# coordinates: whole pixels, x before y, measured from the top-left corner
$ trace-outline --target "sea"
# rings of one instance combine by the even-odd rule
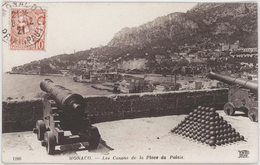
[[[109,95],[113,93],[103,90],[98,90],[91,87],[91,84],[87,83],[82,83],[74,82],[72,78],[73,77],[55,76],[31,75],[9,74],[2,74],[2,100],[11,99],[27,99],[36,98],[40,96],[40,95],[44,93],[40,88],[40,82],[45,79],[51,79],[54,83],[65,87],[83,96],[92,95]]]

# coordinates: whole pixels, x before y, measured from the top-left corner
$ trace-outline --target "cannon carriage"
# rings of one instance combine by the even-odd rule
[[[81,95],[74,93],[68,89],[59,85],[55,85],[51,79],[45,79],[40,83],[40,87],[43,91],[47,93],[43,100],[43,117],[41,120],[37,120],[33,132],[37,134],[37,139],[41,141],[42,146],[45,146],[48,154],[55,154],[55,146],[59,145],[63,145],[75,143],[85,142],[89,142],[89,149],[95,149],[99,145],[100,137],[99,131],[96,127],[92,126],[90,122],[85,113],[85,109],[86,107],[84,98]],[[64,134],[66,130],[72,133],[68,135]]]
[[[228,100],[228,101],[224,106],[224,112],[228,115],[234,115],[236,111],[241,111],[245,113],[249,118],[250,120],[254,122],[258,122],[258,83],[254,81],[250,80],[245,80],[241,78],[236,78],[234,77],[217,74],[213,72],[210,72],[208,76],[210,79],[214,79],[225,83],[229,85]]]

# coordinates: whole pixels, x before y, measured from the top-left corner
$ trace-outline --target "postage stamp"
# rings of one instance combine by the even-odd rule
[[[10,49],[13,50],[45,50],[45,21],[46,9],[42,9],[22,8],[12,8],[11,11],[11,34]]]

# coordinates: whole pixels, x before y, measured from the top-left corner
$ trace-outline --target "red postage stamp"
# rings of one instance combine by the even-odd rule
[[[46,9],[34,9],[28,8],[30,9],[22,8],[12,8],[11,11],[11,40],[10,49],[13,50],[45,50],[45,30],[46,24],[45,26],[46,14]]]

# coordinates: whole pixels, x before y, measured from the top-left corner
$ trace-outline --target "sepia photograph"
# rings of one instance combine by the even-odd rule
[[[259,163],[258,91],[258,1],[231,2],[127,2],[2,2],[2,133],[1,158],[2,163],[46,163],[50,164],[61,163],[76,164],[87,163],[150,163]]]

